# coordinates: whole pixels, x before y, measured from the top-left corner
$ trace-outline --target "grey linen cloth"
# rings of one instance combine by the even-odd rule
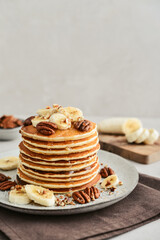
[[[160,179],[142,174],[140,174],[139,183],[133,192],[127,197],[121,201],[111,206],[94,212],[74,215],[62,216],[39,216],[20,213],[8,210],[4,208],[0,207],[0,230],[11,240],[50,240],[52,239],[59,240],[70,239],[68,240],[83,239],[93,239],[97,240],[102,239],[106,239],[125,233],[152,221],[157,220],[160,216]]]

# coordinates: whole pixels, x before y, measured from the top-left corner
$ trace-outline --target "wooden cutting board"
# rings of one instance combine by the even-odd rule
[[[160,160],[160,137],[159,140],[153,145],[135,144],[131,144],[127,143],[125,136],[119,135],[113,135],[103,134],[99,134],[101,149],[104,150],[114,153],[123,157],[127,159],[133,160],[133,161],[145,164],[153,163],[154,162]]]

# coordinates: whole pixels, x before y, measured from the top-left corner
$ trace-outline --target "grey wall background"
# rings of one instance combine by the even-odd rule
[[[136,0],[132,1],[126,0],[0,0],[0,114],[30,114],[35,112],[38,108],[57,103],[64,105],[71,105],[79,107],[88,115],[107,116],[128,116],[151,117],[160,117],[160,38],[160,0]]]

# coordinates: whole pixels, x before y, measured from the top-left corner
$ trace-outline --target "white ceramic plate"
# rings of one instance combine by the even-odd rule
[[[121,200],[131,193],[136,186],[138,182],[138,173],[134,166],[129,162],[123,158],[111,153],[104,151],[100,150],[98,153],[100,163],[102,163],[104,167],[106,164],[114,170],[118,176],[119,180],[123,182],[123,186],[118,186],[114,193],[111,195],[104,191],[102,192],[100,198],[83,205],[79,204],[73,205],[67,205],[64,207],[59,206],[47,207],[31,204],[25,205],[21,205],[13,204],[8,201],[8,192],[6,191],[4,192],[0,191],[0,206],[16,211],[23,212],[31,214],[54,215],[61,215],[81,213],[94,211],[111,205]],[[6,156],[18,156],[19,153],[17,149],[16,151],[7,152],[0,154],[0,158]],[[16,179],[16,170],[8,171],[0,171],[3,173],[12,177],[12,179]],[[100,187],[99,183],[97,187],[101,188]]]

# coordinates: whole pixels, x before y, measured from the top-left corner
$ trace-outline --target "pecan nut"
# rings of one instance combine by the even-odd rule
[[[55,131],[53,130],[57,129],[57,125],[53,123],[49,122],[44,122],[46,121],[42,122],[41,122],[37,124],[36,128],[38,132],[44,135],[48,135],[47,136],[55,133]]]
[[[24,126],[27,126],[32,125],[32,121],[31,120],[36,116],[31,116],[26,119],[25,120],[23,123]]]
[[[74,192],[72,196],[75,201],[81,204],[85,204],[85,200],[81,194],[80,192]]]
[[[77,130],[82,131],[89,131],[91,127],[91,122],[87,120],[80,120],[82,121],[78,121],[74,123],[74,126]]]
[[[100,194],[100,193],[99,189],[93,186],[90,188],[87,187],[85,190],[86,193],[88,194],[92,201],[93,201],[98,198],[99,198]]]
[[[0,173],[0,182],[3,182],[9,180],[7,179],[12,179],[8,176],[3,175],[5,174]]]
[[[23,124],[21,120],[18,119],[11,115],[2,115],[4,116],[0,117],[0,128],[8,129],[9,128],[14,128],[22,125]]]
[[[101,169],[100,172],[101,176],[104,178],[105,178],[111,175],[114,175],[116,173],[109,167],[105,167]]]
[[[16,182],[14,181],[15,182],[11,181],[5,181],[1,183],[0,184],[0,189],[1,191],[10,190],[11,188],[12,187],[16,185]]]
[[[93,187],[89,188],[88,187],[83,191],[74,192],[72,195],[73,199],[77,202],[81,204],[90,203],[88,202],[93,201],[98,198],[99,198],[100,194],[100,192],[96,187],[92,186]]]

